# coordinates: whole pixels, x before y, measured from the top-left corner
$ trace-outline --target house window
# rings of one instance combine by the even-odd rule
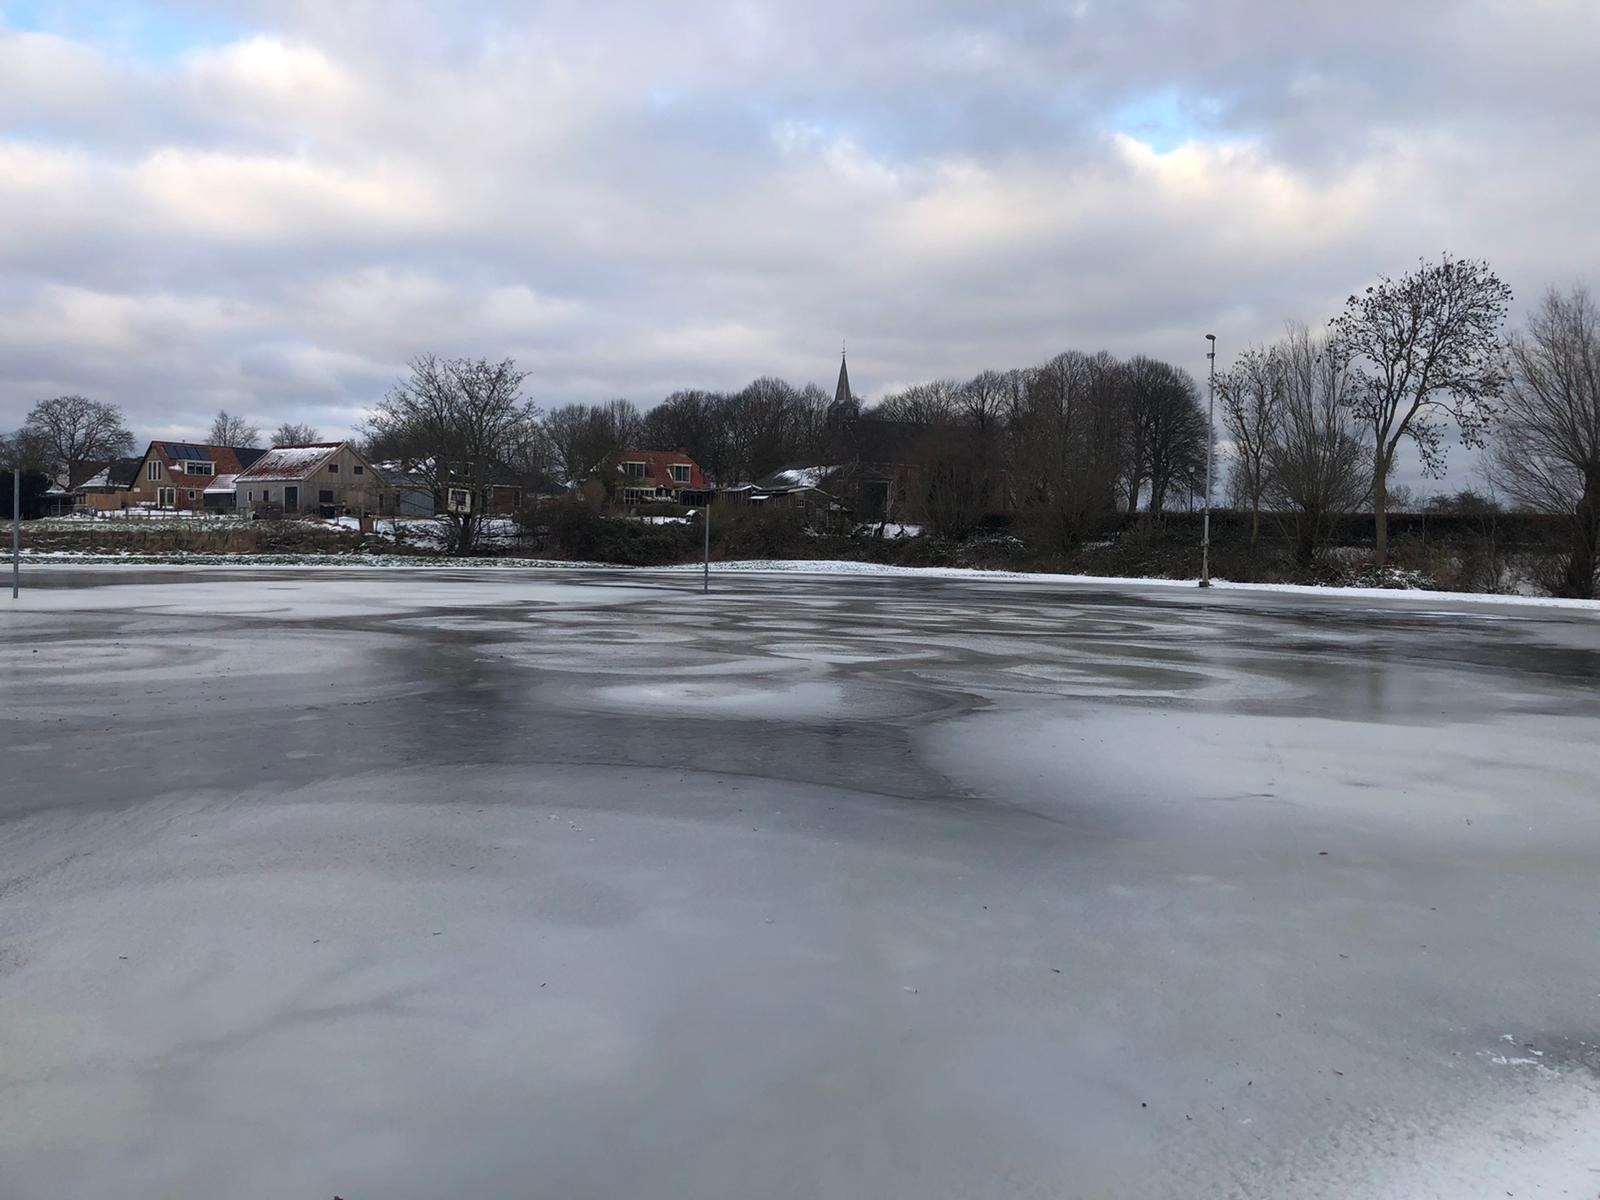
[[[691,466],[683,464],[673,464],[670,469],[673,481],[682,484],[686,484],[690,482],[691,474]]]
[[[184,460],[184,473],[191,475],[198,475],[211,476],[215,474],[214,465],[211,461],[192,460]]]
[[[153,460],[147,464],[147,480],[152,481],[160,480],[160,463]]]
[[[253,490],[249,490],[251,491],[247,491],[247,500],[248,500],[253,502],[254,495],[253,494]]]
[[[355,475],[364,475],[364,467],[360,464],[354,464],[352,468],[352,473]]]
[[[193,490],[189,490],[187,493],[187,499],[192,503],[196,498],[196,492]]]
[[[471,495],[468,489],[451,488],[449,492],[449,507],[452,511],[463,512],[471,511]]]
[[[328,473],[338,473],[339,469],[339,464],[336,462],[330,462],[328,465]]]
[[[641,461],[636,462],[630,461],[623,464],[625,474],[629,477],[634,478],[643,478],[645,474],[645,470],[646,464]]]
[[[334,492],[331,490],[319,490],[319,503],[324,504],[332,504],[334,501]]]

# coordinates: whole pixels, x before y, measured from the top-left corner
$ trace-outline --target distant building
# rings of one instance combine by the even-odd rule
[[[89,477],[74,493],[77,507],[97,511],[118,511],[129,508],[133,484],[139,473],[142,460],[137,457],[118,458]]]
[[[595,502],[612,501],[628,506],[663,502],[696,505],[710,503],[713,492],[701,467],[685,451],[627,450],[612,455],[584,484],[584,494]]]
[[[260,448],[216,446],[173,441],[152,441],[141,459],[128,495],[129,505],[177,511],[202,511],[208,507],[205,493],[219,477],[235,476],[267,452]]]
[[[279,447],[266,451],[248,467],[239,471],[234,480],[235,504],[240,511],[256,515],[286,515],[307,514],[328,516],[379,512],[389,489],[383,477],[348,441]]]

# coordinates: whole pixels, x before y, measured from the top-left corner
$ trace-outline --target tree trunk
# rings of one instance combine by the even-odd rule
[[[1387,482],[1386,478],[1389,465],[1380,449],[1376,458],[1373,485],[1375,532],[1375,543],[1374,554],[1375,564],[1380,570],[1387,565]]]
[[[1250,539],[1250,547],[1253,553],[1257,545],[1260,521],[1260,505],[1259,496],[1252,499],[1252,521]]]
[[[1571,551],[1563,586],[1563,594],[1570,597],[1588,599],[1593,597],[1597,546],[1600,546],[1600,478],[1588,484],[1574,514]]]
[[[1308,567],[1315,561],[1320,521],[1320,514],[1312,510],[1306,510],[1301,513],[1296,528],[1296,558],[1299,563]]]

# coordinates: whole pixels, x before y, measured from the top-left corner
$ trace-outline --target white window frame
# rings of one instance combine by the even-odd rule
[[[670,468],[671,477],[674,483],[689,484],[692,480],[692,464],[672,464]]]
[[[215,462],[207,460],[184,460],[184,474],[192,475],[215,476]]]
[[[646,477],[647,471],[647,463],[643,461],[629,461],[623,463],[625,477],[642,479]]]
[[[467,488],[449,487],[447,491],[447,508],[453,512],[472,512],[471,490]]]
[[[159,481],[161,477],[161,463],[157,460],[151,460],[147,463],[146,472],[146,481]]]

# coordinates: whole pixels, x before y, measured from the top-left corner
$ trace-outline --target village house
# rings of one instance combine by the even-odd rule
[[[237,510],[252,515],[272,513],[333,516],[348,513],[376,513],[392,502],[388,486],[375,468],[348,441],[273,448],[237,474],[233,484]]]
[[[742,495],[742,501],[754,505],[838,511],[842,509],[837,493],[841,483],[842,467],[834,465],[797,463],[788,465],[754,482]]]
[[[504,516],[520,511],[530,490],[538,496],[551,494],[545,479],[526,477],[504,463],[491,462],[481,471],[475,463],[441,460],[439,472],[432,460],[389,460],[376,464],[380,477],[394,491],[390,497],[380,497],[382,515],[421,516],[476,512]]]
[[[657,503],[708,504],[714,494],[700,466],[684,451],[625,450],[613,455],[584,483],[584,495],[596,504],[609,501],[628,506]]]
[[[125,510],[130,507],[133,484],[141,471],[142,459],[135,457],[126,457],[115,460],[85,480],[74,494],[75,508],[100,512]]]
[[[177,511],[203,511],[208,507],[206,493],[221,477],[235,476],[267,453],[260,448],[214,446],[181,442],[155,441],[150,443],[139,464],[136,476],[129,490],[127,507],[145,507]],[[219,505],[214,501],[209,507],[215,508]]]

